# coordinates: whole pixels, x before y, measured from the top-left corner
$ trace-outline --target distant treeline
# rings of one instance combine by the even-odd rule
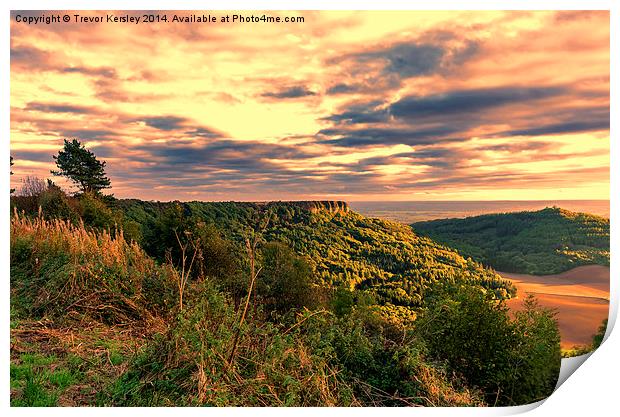
[[[435,220],[411,224],[414,231],[427,236],[436,241],[457,249],[463,256],[467,256],[501,271],[542,275],[559,273],[578,266],[592,264],[609,266],[610,224],[608,219],[589,214],[572,212],[555,207],[533,212],[525,212],[485,215],[460,219]]]

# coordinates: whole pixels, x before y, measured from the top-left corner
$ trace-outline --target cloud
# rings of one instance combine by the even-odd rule
[[[210,138],[220,138],[226,136],[222,133],[209,128],[208,128],[199,127],[191,130],[185,131],[185,134],[191,136],[195,137]]]
[[[107,139],[116,135],[117,134],[113,131],[105,129],[90,129],[82,128],[80,129],[63,129],[59,132],[61,137],[94,140]]]
[[[334,95],[352,93],[360,90],[360,86],[358,85],[352,85],[341,83],[333,85],[326,90],[326,94],[330,95]]]
[[[447,125],[417,129],[409,127],[405,128],[367,128],[351,130],[345,130],[329,128],[319,131],[319,140],[323,143],[328,143],[332,145],[344,147],[359,147],[377,145],[385,145],[404,144],[409,145],[432,144],[440,142],[454,142],[464,140],[460,137],[450,136],[459,132],[460,128]]]
[[[292,33],[287,26],[257,26],[254,37],[228,27],[123,25],[110,32],[108,25],[23,25],[11,20],[11,152],[21,158],[12,180],[17,183],[25,175],[49,175],[52,156],[66,137],[77,137],[106,161],[117,197],[223,199],[313,198],[323,195],[348,195],[354,199],[412,199],[432,191],[434,198],[558,198],[604,198],[609,175],[605,170],[609,164],[609,13],[572,12],[327,12],[303,12],[307,22]],[[103,13],[84,11],[89,16]]]
[[[268,98],[285,99],[292,99],[305,97],[310,96],[314,96],[318,94],[304,86],[293,86],[285,89],[274,92],[265,92],[260,96]]]
[[[221,168],[245,170],[260,167],[274,167],[273,163],[267,163],[266,160],[283,159],[302,159],[317,155],[308,152],[298,147],[278,145],[253,141],[221,139],[216,141],[203,142],[202,144],[190,144],[174,142],[168,142],[164,144],[150,144],[146,146],[138,146],[134,148],[161,159],[160,162],[173,165],[185,163],[189,164],[198,163],[204,166]]]
[[[406,78],[430,74],[437,71],[446,52],[442,47],[430,44],[421,44],[412,42],[410,43],[401,43],[393,45],[387,48],[375,51],[359,53],[354,55],[358,62],[363,63],[372,60],[377,60],[386,61],[382,71],[387,74],[393,73],[403,78]]]
[[[26,68],[31,71],[39,71],[47,69],[53,58],[53,53],[30,46],[21,46],[11,47],[10,52],[10,58],[11,66],[21,68]]]
[[[16,150],[11,153],[11,157],[12,155],[15,163],[18,164],[22,161],[49,162],[53,160],[51,152],[44,150]]]
[[[390,105],[390,114],[396,117],[410,120],[430,116],[443,116],[461,113],[461,114],[474,113],[485,110],[496,109],[505,105],[527,103],[552,97],[556,97],[567,93],[566,87],[501,87],[451,91],[441,94],[435,94],[424,96],[407,96]]]
[[[388,110],[382,107],[383,103],[375,101],[371,101],[373,102],[352,104],[348,105],[346,111],[323,118],[322,120],[331,121],[338,123],[355,124],[376,123],[387,122],[389,118]]]
[[[187,120],[186,118],[174,116],[155,116],[151,117],[146,117],[139,120],[142,121],[148,126],[160,130],[168,131],[181,129]]]
[[[538,127],[533,127],[529,128],[512,130],[503,132],[504,135],[517,136],[534,136],[560,134],[593,131],[604,130],[608,130],[610,126],[609,121],[600,120],[596,121],[583,121],[565,122],[546,125]]]
[[[95,111],[90,107],[76,105],[64,104],[56,104],[35,102],[31,102],[27,104],[24,110],[29,111],[35,111],[49,113],[62,113],[85,114],[89,114]]]
[[[77,66],[75,67],[65,67],[59,70],[60,72],[69,73],[78,73],[93,76],[109,78],[117,78],[117,74],[115,69],[107,67],[90,68],[90,67]]]

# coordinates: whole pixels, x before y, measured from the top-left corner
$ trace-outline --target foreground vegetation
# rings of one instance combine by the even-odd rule
[[[463,256],[467,256],[501,271],[541,275],[560,273],[581,265],[596,264],[609,266],[610,225],[609,220],[598,216],[582,213],[575,213],[559,208],[547,208],[540,211],[485,215],[460,219],[437,220],[414,223],[411,227],[417,232],[423,234],[438,242],[457,249]]]
[[[49,184],[39,194],[11,199],[16,211],[11,218],[11,401],[13,405],[113,405],[356,406],[515,405],[546,398],[554,388],[560,365],[559,335],[553,313],[530,300],[525,310],[511,318],[497,289],[508,287],[491,270],[392,223],[366,219],[340,205],[304,204],[166,204],[115,201],[87,193],[71,198]]]

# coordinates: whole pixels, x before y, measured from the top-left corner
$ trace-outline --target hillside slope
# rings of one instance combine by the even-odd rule
[[[266,241],[281,241],[293,248],[297,253],[307,258],[321,284],[366,290],[376,296],[380,302],[411,307],[419,306],[424,293],[434,282],[445,280],[479,284],[491,291],[499,298],[507,298],[515,291],[510,282],[502,279],[492,270],[470,260],[466,260],[452,249],[436,243],[430,239],[416,235],[409,227],[388,221],[367,218],[350,210],[344,202],[209,203],[205,202],[173,203],[148,202],[137,200],[121,200],[117,203],[127,217],[141,225],[146,240],[154,241],[158,223],[171,224],[173,217],[191,218],[213,224],[231,239],[242,242],[246,233],[262,220],[270,218],[264,236]]]
[[[458,219],[445,219],[415,223],[411,225],[414,231],[427,236],[436,241],[457,249],[463,256],[467,256],[501,271],[543,275],[559,273],[578,266],[592,264],[609,265],[609,251],[610,237],[609,220],[598,216],[582,213],[576,213],[555,207],[533,212],[525,212],[485,215]]]

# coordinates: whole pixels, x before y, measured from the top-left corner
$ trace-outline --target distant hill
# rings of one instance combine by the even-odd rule
[[[542,275],[559,273],[578,266],[592,264],[609,265],[610,225],[608,219],[589,214],[572,212],[556,207],[536,211],[485,215],[458,219],[446,219],[412,223],[413,230],[443,244],[457,249],[464,257],[469,257],[501,271]]]
[[[118,200],[116,204],[128,219],[141,225],[145,242],[155,241],[156,237],[149,236],[166,211],[176,206],[185,218],[194,218],[214,225],[225,233],[228,238],[241,243],[245,232],[257,223],[257,218],[271,213],[272,219],[264,233],[265,240],[284,242],[301,255],[305,256],[316,272],[315,276],[323,284],[366,290],[375,295],[379,302],[415,308],[420,305],[424,292],[437,281],[448,280],[479,285],[495,293],[498,298],[508,298],[515,290],[511,283],[502,279],[493,270],[473,261],[465,259],[451,248],[438,244],[430,239],[416,235],[408,226],[378,219],[367,218],[349,209],[347,203],[335,201],[272,202],[264,203],[234,202],[174,202],[166,203],[135,200]]]

